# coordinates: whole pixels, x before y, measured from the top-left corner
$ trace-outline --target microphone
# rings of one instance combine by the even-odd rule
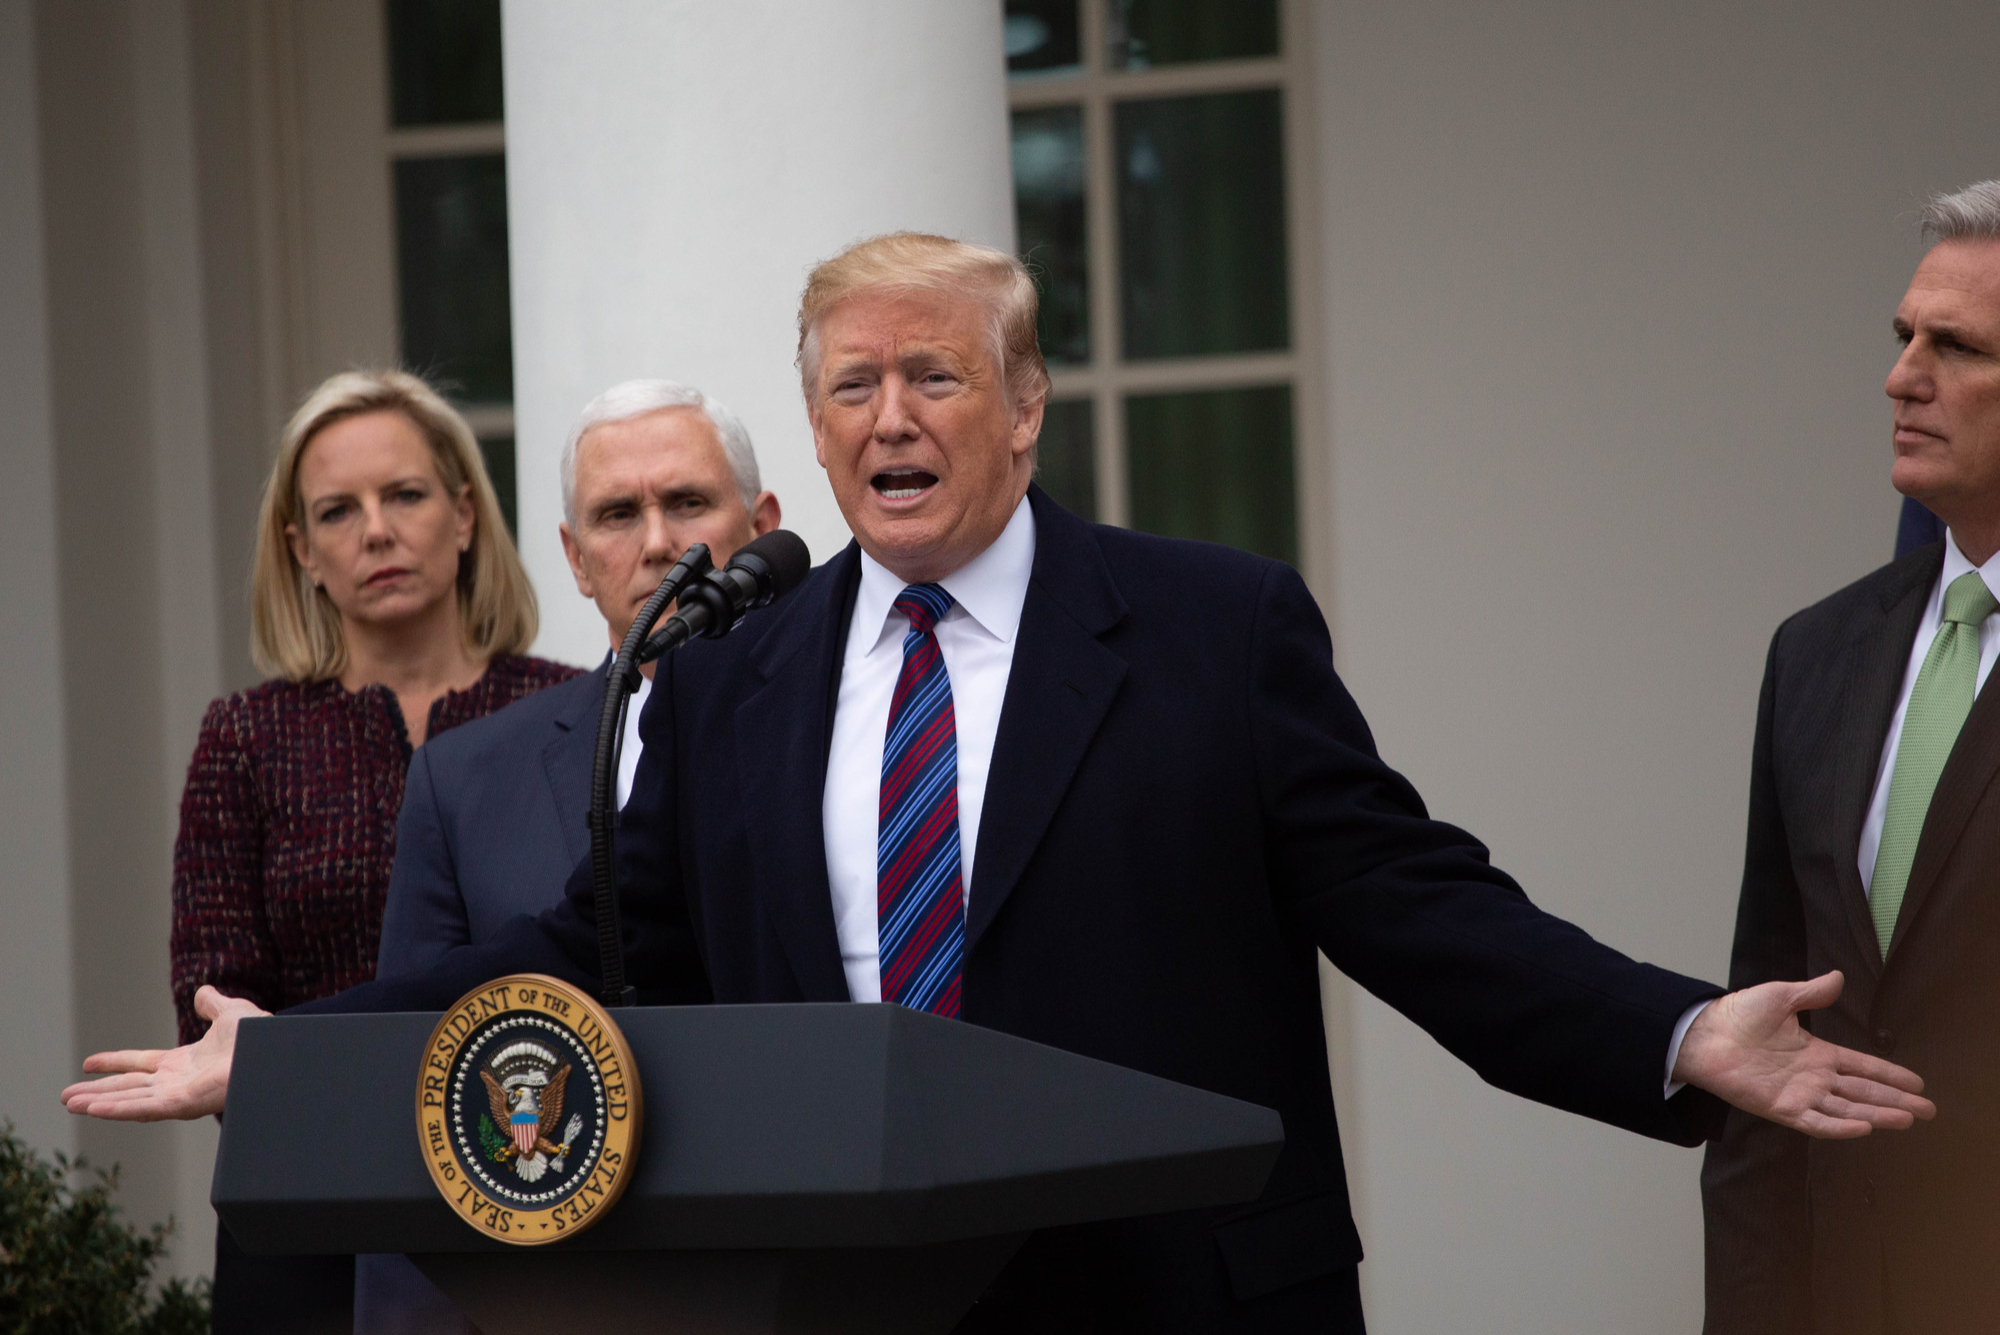
[[[695,636],[722,637],[739,625],[749,611],[762,608],[798,585],[811,568],[807,545],[794,533],[780,529],[768,533],[741,547],[722,570],[714,570],[679,593],[677,612],[637,653],[634,663],[650,662]]]
[[[606,1005],[620,1007],[635,1004],[637,991],[626,983],[621,916],[616,884],[614,785],[629,699],[641,679],[636,665],[655,659],[700,633],[716,638],[734,629],[748,611],[765,606],[800,583],[811,567],[805,543],[793,533],[777,529],[742,547],[722,570],[712,570],[708,546],[695,543],[662,581],[631,627],[612,666],[599,719],[588,817],[594,912],[599,941],[600,993]],[[679,609],[658,635],[645,639],[667,603],[679,597]]]

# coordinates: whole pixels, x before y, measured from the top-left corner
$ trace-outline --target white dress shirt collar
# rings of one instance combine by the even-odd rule
[[[1943,593],[1957,578],[1970,571],[1977,570],[1988,589],[2000,598],[2000,553],[1996,553],[1983,565],[1976,566],[1960,551],[1955,535],[1947,531],[1942,572],[1932,595],[1941,615]]]
[[[946,617],[967,616],[997,642],[1011,646],[1018,631],[1035,554],[1035,529],[1031,506],[1024,495],[999,537],[966,565],[938,582],[953,597],[955,605]],[[891,635],[890,611],[907,584],[864,551],[860,553],[861,575],[851,627],[875,629],[875,636],[860,643],[851,635],[846,655],[849,660],[869,656]]]

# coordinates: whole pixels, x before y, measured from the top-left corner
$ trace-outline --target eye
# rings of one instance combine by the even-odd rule
[[[345,516],[351,508],[346,502],[336,502],[323,508],[317,513],[316,522],[323,524],[330,523]]]
[[[398,489],[394,495],[394,499],[406,503],[413,503],[425,499],[427,493],[420,488],[412,486]]]

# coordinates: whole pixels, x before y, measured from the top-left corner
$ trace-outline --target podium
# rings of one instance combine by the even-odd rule
[[[239,1245],[251,1253],[405,1252],[488,1335],[541,1332],[586,1320],[608,1331],[927,1334],[948,1332],[1035,1228],[1249,1201],[1258,1195],[1284,1141],[1275,1111],[1007,1035],[889,1005],[809,1004],[631,1009],[615,1012],[639,1070],[645,1108],[637,1167],[621,1201],[595,1227],[553,1245],[520,1248],[486,1238],[457,1217],[433,1186],[420,1151],[413,1105],[420,1058],[436,1014],[270,1017],[240,1025],[212,1200]]]

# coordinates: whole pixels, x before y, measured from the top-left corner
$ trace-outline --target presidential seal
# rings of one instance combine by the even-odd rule
[[[416,1097],[422,1152],[435,1185],[458,1214],[481,1232],[507,1243],[532,1246],[554,1241],[594,1224],[618,1200],[632,1173],[641,1124],[641,1101],[635,1066],[619,1028],[596,1002],[550,976],[527,974],[501,978],[466,995],[439,1021],[426,1047]]]

